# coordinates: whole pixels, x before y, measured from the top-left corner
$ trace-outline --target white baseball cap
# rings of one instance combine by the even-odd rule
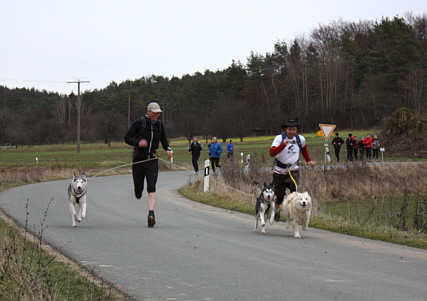
[[[148,104],[147,109],[149,111],[153,111],[151,112],[157,113],[162,112],[162,111],[158,103],[154,102],[152,102]]]

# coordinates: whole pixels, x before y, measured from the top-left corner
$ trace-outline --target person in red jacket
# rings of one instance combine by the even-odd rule
[[[299,153],[301,152],[304,158],[309,165],[313,167],[316,165],[316,162],[312,161],[308,152],[305,138],[297,133],[298,123],[296,120],[289,120],[281,127],[285,130],[283,133],[276,136],[270,148],[270,156],[275,157],[274,164],[273,182],[276,194],[275,213],[275,220],[280,221],[280,207],[284,199],[286,192],[286,188],[289,188],[290,192],[294,192],[299,179]]]
[[[367,134],[367,138],[364,139],[363,142],[365,146],[366,153],[366,157],[369,163],[371,158],[372,143],[373,141],[369,134]]]

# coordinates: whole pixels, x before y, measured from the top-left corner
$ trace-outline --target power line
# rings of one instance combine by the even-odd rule
[[[40,79],[42,80],[36,79],[16,79],[0,78],[0,81],[7,81],[24,82],[33,82],[50,83],[64,83],[64,81],[52,80],[46,80]]]

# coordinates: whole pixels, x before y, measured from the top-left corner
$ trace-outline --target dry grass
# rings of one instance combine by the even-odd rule
[[[312,197],[314,201],[310,226],[351,235],[427,249],[427,163],[404,163],[378,165],[352,164],[339,169],[324,172],[320,169],[302,168],[298,187],[298,191],[308,191]],[[209,193],[203,193],[203,182],[201,181],[187,185],[178,191],[186,197],[207,204],[254,215],[254,207],[255,199],[261,191],[264,182],[268,183],[272,182],[272,168],[265,168],[265,160],[252,160],[250,170],[245,170],[239,162],[224,161],[222,171],[223,177],[213,176],[211,181]]]
[[[40,225],[39,239],[32,236],[26,229],[22,229],[3,213],[0,217],[9,224],[0,222],[0,241],[1,245],[0,254],[0,300],[82,300],[128,300],[125,296],[96,276],[91,272],[82,268],[46,244],[42,243],[43,224]],[[11,167],[0,169],[0,191],[14,186],[60,179],[68,179],[72,177],[73,172],[82,173],[83,171],[67,168],[30,166],[32,167]],[[84,171],[88,176],[93,176],[102,171],[101,169],[88,169]],[[108,175],[131,172],[128,168],[108,172]]]
[[[300,184],[301,190],[308,190],[317,202],[317,208],[321,213],[325,202],[332,200],[337,200],[343,202],[353,202],[357,200],[363,200],[375,198],[402,198],[409,195],[427,195],[427,163],[416,164],[412,163],[406,163],[404,164],[366,165],[362,164],[348,165],[343,169],[339,169],[325,172],[317,170],[305,169],[301,170],[301,179]]]
[[[0,251],[0,300],[105,300],[129,300],[124,294],[92,273],[82,268],[42,241],[48,207],[45,211],[44,217],[40,224],[38,238],[28,232],[27,227],[21,228],[0,210],[0,217],[9,223],[0,222],[0,234],[2,247]]]
[[[377,164],[369,165],[365,163],[346,165],[346,166],[325,172],[321,169],[301,168],[298,191],[308,191],[314,200],[313,215],[319,217],[313,219],[313,224],[332,230],[343,232],[355,235],[365,231],[370,238],[375,238],[375,232],[381,232],[384,227],[388,227],[397,231],[404,231],[403,236],[407,236],[409,231],[414,234],[420,233],[421,243],[415,246],[425,246],[425,235],[421,233],[427,233],[427,163]],[[213,176],[211,183],[211,192],[218,201],[209,203],[215,205],[228,199],[235,203],[240,205],[240,209],[251,214],[256,197],[261,191],[264,182],[268,183],[272,182],[272,169],[264,167],[266,162],[262,158],[251,162],[250,169],[245,169],[239,161],[223,161],[222,177]],[[192,189],[196,193],[203,190],[202,183],[196,182]],[[206,198],[198,193],[197,198],[201,200]],[[191,197],[191,192],[187,189],[186,194]],[[390,240],[397,236],[390,230],[393,233]],[[226,208],[230,207],[225,203]]]
[[[352,200],[376,197],[402,197],[405,195],[423,195],[427,194],[427,163],[414,163],[366,165],[367,164],[353,164],[325,172],[323,170],[310,168],[302,168],[300,172],[300,180],[298,186],[298,191],[308,191],[317,203],[318,208],[327,200]],[[258,161],[252,161],[249,170],[241,167],[239,162],[225,161],[223,165],[222,172],[224,183],[248,194],[258,195],[264,182],[268,183],[272,182],[272,172],[271,168],[262,167],[266,164],[262,160]]]

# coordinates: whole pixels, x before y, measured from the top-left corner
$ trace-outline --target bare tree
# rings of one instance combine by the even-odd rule
[[[62,125],[65,125],[67,120],[67,103],[68,101],[66,97],[62,96],[61,98],[54,102],[53,107],[54,111],[54,115],[59,123]]]
[[[104,112],[98,115],[98,131],[100,134],[104,139],[105,143],[109,146],[111,146],[111,141],[114,136],[117,132],[119,130],[120,126],[119,120],[123,119],[121,114],[114,110],[110,111]]]
[[[340,24],[334,23],[331,25],[325,26],[321,26],[317,29],[313,31],[312,36],[316,48],[319,54],[320,61],[319,70],[319,81],[321,94],[320,94],[322,117],[325,121],[333,120],[337,107],[340,87],[343,82],[343,70],[344,60],[340,45]]]
[[[400,83],[405,92],[405,98],[414,111],[417,112],[421,111],[423,105],[425,105],[425,99],[423,99],[424,83],[425,79],[424,75],[424,71],[421,69],[411,69],[404,80]]]

